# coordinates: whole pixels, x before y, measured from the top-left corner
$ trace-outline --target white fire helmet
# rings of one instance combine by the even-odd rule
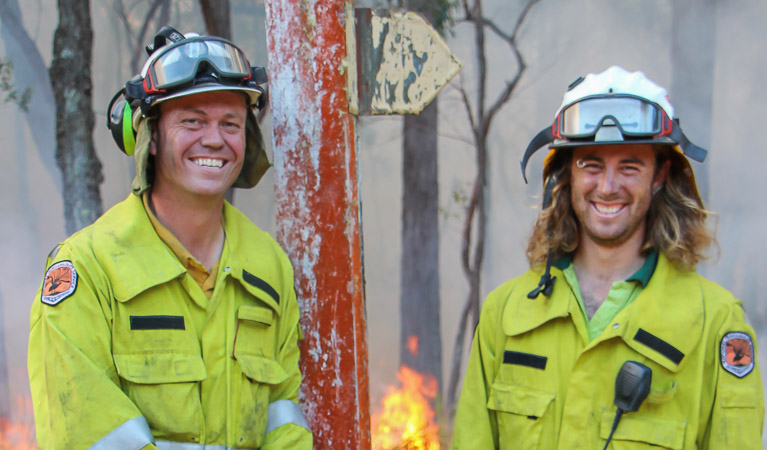
[[[629,72],[618,66],[613,66],[603,72],[580,77],[570,85],[556,114],[552,125],[539,132],[528,146],[521,162],[523,177],[527,183],[525,170],[530,157],[541,147],[548,144],[550,150],[544,161],[544,181],[549,173],[554,156],[559,150],[578,146],[616,144],[654,144],[667,145],[686,157],[674,158],[683,162],[685,175],[700,200],[692,169],[687,158],[703,163],[706,156],[706,150],[691,143],[681,130],[678,119],[674,119],[674,111],[665,89],[651,81],[641,72]]]

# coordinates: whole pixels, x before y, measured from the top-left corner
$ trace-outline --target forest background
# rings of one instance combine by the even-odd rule
[[[508,101],[501,106],[489,130],[487,144],[486,237],[479,287],[480,299],[500,283],[526,270],[525,243],[540,202],[541,157],[536,157],[528,169],[529,185],[522,181],[518,163],[529,140],[551,121],[567,85],[579,76],[618,64],[629,70],[640,70],[668,89],[688,138],[711,151],[704,165],[693,165],[709,209],[714,211],[719,251],[698,270],[742,299],[749,319],[757,332],[761,349],[767,340],[767,275],[767,238],[764,233],[767,216],[762,194],[767,191],[767,147],[758,122],[767,118],[767,56],[765,50],[767,3],[761,0],[718,1],[714,0],[540,0],[528,13],[518,32],[516,41],[527,66]],[[0,323],[8,392],[13,400],[29,395],[26,367],[29,310],[44,270],[45,255],[66,236],[61,189],[52,149],[37,148],[41,138],[53,142],[55,117],[37,118],[10,103],[0,104],[0,152],[4,163],[0,168],[0,274]],[[400,366],[400,291],[402,244],[403,166],[402,117],[362,117],[359,122],[360,194],[362,201],[371,404],[376,405]],[[439,326],[442,373],[450,373],[454,342],[469,290],[460,258],[465,216],[476,174],[475,147],[460,87],[473,99],[478,85],[477,51],[472,26],[456,14],[445,35],[450,47],[464,63],[464,71],[439,96],[438,128]],[[93,137],[105,180],[100,187],[104,210],[127,197],[134,171],[132,159],[117,151],[104,124],[109,99],[135,71],[131,62],[134,45],[118,12],[118,3],[133,7],[133,31],[140,29],[150,1],[107,0],[91,2],[93,34],[93,106],[96,122]],[[50,66],[58,12],[54,0],[0,0],[0,12],[20,7],[21,23],[0,22],[0,57],[7,58],[21,47],[12,29],[19,24],[34,43],[46,66]],[[267,65],[263,0],[231,0],[233,40],[247,52],[253,65]],[[274,234],[276,209],[273,200],[273,170],[253,190],[235,192],[235,204],[258,225]],[[518,68],[506,41],[489,32],[485,49],[489,98],[499,95]],[[178,30],[204,33],[205,27],[197,0],[173,0],[168,19]],[[526,1],[484,0],[483,15],[510,34]],[[37,78],[17,64],[14,73],[16,89],[22,90]],[[29,103],[54,100],[33,87]],[[17,421],[28,412],[2,404]],[[263,124],[267,145],[271,145],[268,114]],[[150,25],[145,44],[159,26]],[[358,1],[356,6],[381,6]],[[443,376],[442,394],[449,381]],[[758,360],[766,368],[763,351]],[[458,353],[466,354],[467,344]]]

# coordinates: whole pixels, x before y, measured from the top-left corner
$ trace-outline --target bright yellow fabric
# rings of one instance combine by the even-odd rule
[[[209,269],[192,255],[181,243],[172,232],[165,227],[154,214],[150,205],[150,191],[146,190],[142,195],[143,204],[148,217],[154,229],[162,241],[168,246],[185,268],[190,276],[195,280],[207,298],[210,299],[214,290],[217,271],[219,263],[218,261]]]
[[[229,204],[225,205],[226,242],[212,297],[209,302],[187,271],[154,231],[139,197],[132,195],[108,211],[98,221],[67,239],[51,263],[67,259],[73,263],[78,275],[76,291],[54,307],[41,303],[39,291],[32,307],[28,368],[40,448],[84,449],[89,447],[130,419],[143,415],[155,439],[267,450],[290,448],[311,449],[313,440],[310,431],[289,423],[265,435],[268,404],[280,399],[297,402],[301,376],[298,366],[299,312],[293,288],[293,273],[289,260],[275,241]],[[184,329],[131,329],[131,316],[183,316]]]
[[[650,281],[634,301],[620,311],[596,339],[591,340],[579,304],[559,269],[553,268],[552,273],[557,279],[551,296],[530,300],[525,295],[538,284],[541,272],[531,271],[502,285],[487,297],[476,331],[455,421],[451,450],[482,449],[589,449],[603,449],[615,414],[614,397],[615,378],[624,361],[633,360],[645,364],[652,369],[652,385],[650,394],[638,411],[624,414],[609,448],[641,449],[646,448],[699,449],[760,449],[764,407],[762,385],[758,366],[741,379],[725,371],[720,361],[720,345],[726,333],[735,331],[746,332],[757,343],[752,328],[745,322],[740,302],[724,289],[693,272],[679,272],[660,254],[656,269]],[[666,342],[685,356],[678,363],[635,339],[640,329]],[[545,369],[503,362],[506,352],[518,352],[546,358]]]

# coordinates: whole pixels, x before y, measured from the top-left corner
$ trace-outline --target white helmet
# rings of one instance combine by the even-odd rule
[[[590,145],[638,144],[645,143],[667,145],[691,159],[702,163],[706,156],[706,150],[691,143],[681,130],[678,119],[673,118],[674,111],[665,89],[651,81],[641,72],[629,72],[618,66],[613,66],[603,72],[580,77],[570,85],[557,112],[552,126],[544,129],[530,142],[521,162],[523,177],[527,181],[525,171],[529,158],[541,147],[548,144],[551,150],[544,161],[544,179],[551,169],[550,165],[558,149]],[[694,188],[693,172],[686,158],[678,158],[685,161]]]

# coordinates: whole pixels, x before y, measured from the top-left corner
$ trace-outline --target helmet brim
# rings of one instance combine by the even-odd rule
[[[151,104],[154,106],[171,99],[208,92],[219,91],[240,91],[246,94],[248,97],[250,107],[255,107],[262,92],[258,89],[242,86],[233,86],[211,83],[194,86],[191,88],[185,89],[176,93],[161,97],[159,97]]]

